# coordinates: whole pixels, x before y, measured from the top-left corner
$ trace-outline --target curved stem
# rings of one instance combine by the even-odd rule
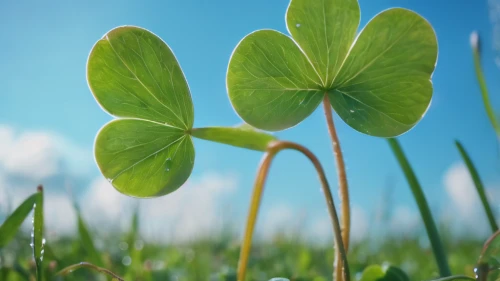
[[[332,142],[333,149],[337,170],[339,189],[339,194],[341,202],[341,213],[342,235],[345,249],[347,253],[349,247],[350,227],[350,216],[349,195],[346,171],[340,144],[334,124],[330,101],[326,92],[323,101],[323,106],[329,134]],[[337,252],[335,265],[336,271],[335,276],[335,280],[340,281],[342,280],[341,273],[342,267],[342,260],[339,254]]]
[[[298,144],[284,141],[275,141],[270,144],[260,164],[256,178],[249,211],[246,228],[242,244],[238,267],[238,281],[244,281],[249,257],[253,234],[264,187],[272,161],[279,151],[286,149],[290,149],[298,151],[305,155],[313,164],[318,174],[326,201],[333,228],[337,248],[337,252],[339,252],[344,263],[343,272],[346,281],[349,281],[350,276],[346,253],[342,241],[339,221],[328,182],[323,169],[319,161],[313,153],[306,148]]]
[[[120,281],[124,281],[124,279],[107,269],[99,267],[90,263],[86,262],[80,262],[80,263],[68,266],[57,273],[56,275],[65,275],[70,273],[74,271],[75,270],[86,267],[94,270],[108,275],[115,279],[116,279]]]

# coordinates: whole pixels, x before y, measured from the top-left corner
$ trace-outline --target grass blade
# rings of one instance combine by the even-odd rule
[[[455,275],[451,276],[437,279],[429,280],[432,281],[444,281],[461,280],[468,280],[475,281],[477,280],[473,278],[465,275]]]
[[[82,263],[75,264],[67,267],[58,272],[56,275],[66,275],[78,269],[84,268],[88,268],[98,272],[106,274],[110,276],[114,279],[116,279],[120,281],[124,281],[124,279],[123,279],[114,273],[107,269],[99,267],[90,263],[84,262],[80,262]]]
[[[37,192],[26,199],[4,222],[0,227],[0,248],[1,248],[8,244],[15,236],[23,222],[29,214],[33,209],[34,203],[35,205],[37,198],[40,196]]]
[[[71,189],[71,186],[68,184],[66,187],[73,204],[74,209],[77,216],[77,225],[79,237],[81,243],[81,247],[86,254],[91,263],[96,264],[100,266],[104,265],[101,255],[97,250],[95,246],[91,235],[87,225],[83,218],[82,213]]]
[[[90,261],[94,264],[101,266],[104,264],[101,256],[94,244],[92,237],[84,220],[81,213],[80,209],[75,204],[75,208],[77,215],[78,227],[78,231],[79,235],[82,245],[82,247],[87,254]]]
[[[483,184],[480,178],[476,168],[466,151],[460,142],[456,141],[455,143],[467,167],[472,178],[477,191],[485,211],[491,228],[493,233],[498,230],[498,226],[495,219],[493,212],[487,198]]]
[[[474,63],[476,75],[480,88],[484,106],[488,117],[499,139],[500,137],[500,125],[496,117],[490,100],[486,83],[483,72],[481,67],[480,46],[479,36],[477,32],[473,32],[470,37],[470,41],[473,54]]]
[[[43,260],[44,248],[45,240],[43,236],[44,223],[43,202],[43,188],[40,184],[38,187],[38,193],[39,195],[36,199],[34,206],[33,231],[32,235],[33,239],[32,245],[33,249],[33,256],[35,260],[36,270],[36,277],[37,281],[42,281],[43,272]]]
[[[393,138],[388,139],[389,144],[401,167],[404,173],[417,204],[425,226],[434,254],[439,270],[441,277],[446,277],[451,275],[451,273],[444,248],[436,226],[426,199],[422,189],[414,172],[401,147],[397,139]]]

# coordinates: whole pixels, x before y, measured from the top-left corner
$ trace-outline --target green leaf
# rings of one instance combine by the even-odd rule
[[[139,118],[153,121],[186,130],[192,128],[194,116],[193,106],[188,86],[183,73],[174,55],[168,46],[158,37],[147,30],[131,26],[114,28],[95,44],[89,56],[87,67],[87,75],[89,86],[96,99],[105,110],[117,117]]]
[[[20,205],[14,211],[4,222],[0,227],[0,248],[6,246],[15,236],[23,222],[27,217],[32,210],[36,202],[38,197],[40,197],[40,193],[35,193],[29,197]]]
[[[275,136],[244,126],[238,127],[218,127],[196,128],[192,130],[192,136],[203,139],[249,149],[260,151],[266,151],[267,148],[270,142],[276,140]]]
[[[468,169],[477,191],[488,219],[492,232],[498,231],[498,226],[494,215],[489,202],[488,201],[484,187],[478,172],[469,156],[459,141],[456,141],[455,143]]]
[[[291,35],[305,53],[321,78],[322,84],[325,88],[331,87],[334,79],[338,72],[355,38],[360,19],[360,12],[359,5],[357,0],[292,0],[288,8],[286,16],[287,27]]]
[[[409,281],[409,277],[407,276],[405,272],[398,268],[393,266],[387,266],[371,265],[366,268],[363,272],[359,281]]]
[[[431,25],[423,18],[414,12],[399,8],[384,11],[369,22],[357,39],[353,40],[359,21],[359,6],[356,0],[320,0],[316,1],[292,0],[287,13],[286,22],[293,39],[276,31],[268,30],[257,31],[245,37],[234,50],[228,67],[227,86],[231,102],[236,111],[247,123],[260,129],[275,131],[289,128],[299,123],[313,112],[326,93],[333,108],[345,122],[355,129],[366,134],[383,137],[394,137],[411,129],[424,115],[430,104],[433,88],[430,80],[437,60],[437,40]]]
[[[118,191],[130,196],[139,197],[152,197],[164,195],[177,189],[187,180],[193,167],[194,151],[191,138],[187,133],[192,127],[194,117],[193,106],[188,86],[178,62],[170,49],[159,37],[148,31],[137,27],[126,26],[116,28],[107,33],[93,48],[89,57],[87,68],[89,86],[96,99],[106,111],[115,116],[123,118],[110,122],[101,129],[95,143],[95,154],[97,163],[102,173]]]
[[[296,125],[312,113],[322,100],[324,91],[320,89],[321,82],[318,76],[299,48],[292,39],[283,34],[273,30],[260,30],[248,35],[239,43],[230,59],[227,76],[227,85],[229,97],[236,112],[249,124],[260,129],[272,131],[282,130]]]
[[[382,267],[378,265],[371,265],[364,269],[360,278],[359,281],[376,281],[383,278],[385,274],[385,273]]]
[[[186,181],[192,170],[194,162],[194,149],[191,138],[180,129],[144,120],[124,119],[118,119],[111,122],[101,129],[95,143],[95,153],[97,163],[102,173],[113,185],[119,191],[127,195],[137,197],[152,197],[164,195],[174,191]]]
[[[411,129],[423,116],[430,104],[433,89],[430,79],[435,67],[437,56],[437,41],[432,26],[423,18],[414,12],[399,8],[394,8],[381,13],[371,20],[360,34],[350,52],[348,57],[334,82],[334,86],[329,92],[329,97],[332,105],[335,110],[345,122],[358,131],[375,136],[386,137],[391,137],[399,135]]]
[[[36,273],[36,277],[37,281],[41,281],[43,278],[43,260],[45,239],[44,236],[44,214],[43,210],[44,202],[43,190],[42,186],[38,186],[38,192],[39,196],[36,199],[34,206],[33,231],[32,236],[33,240],[32,244],[33,250],[33,256],[35,261]]]

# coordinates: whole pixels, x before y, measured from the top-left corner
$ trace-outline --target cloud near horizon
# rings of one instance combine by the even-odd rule
[[[126,230],[130,225],[133,210],[138,205],[141,219],[141,232],[145,239],[166,242],[182,242],[204,237],[218,235],[229,229],[233,234],[241,234],[244,220],[235,214],[246,214],[246,207],[232,205],[232,198],[238,191],[238,176],[217,171],[207,171],[196,177],[192,177],[178,190],[168,196],[152,199],[134,199],[121,194],[113,188],[109,182],[100,175],[96,175],[96,170],[91,149],[78,146],[60,135],[44,131],[19,131],[11,127],[0,124],[0,220],[34,191],[38,182],[50,182],[45,189],[45,200],[46,222],[48,235],[72,235],[76,230],[76,216],[70,199],[64,187],[68,182],[79,181],[78,200],[88,224],[96,231],[113,229]],[[281,202],[263,210],[257,226],[258,237],[269,239],[278,234],[293,235],[297,234],[315,242],[328,242],[332,240],[332,229],[327,212],[320,216],[314,216],[285,202]],[[471,178],[465,166],[459,163],[451,166],[443,176],[443,187],[450,199],[444,209],[454,216],[446,217],[461,229],[472,229],[481,235],[488,230],[486,220]],[[422,227],[422,222],[417,211],[406,206],[393,206],[392,215],[389,219],[388,231],[400,235],[414,235],[417,229]],[[369,218],[370,210],[354,203],[351,207],[352,225],[351,238],[353,242],[361,241],[370,235],[375,235],[373,221]],[[500,193],[495,193],[493,189],[487,189],[492,202],[500,203]]]

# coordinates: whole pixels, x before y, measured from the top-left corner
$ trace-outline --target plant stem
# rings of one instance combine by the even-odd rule
[[[475,167],[472,161],[467,153],[464,148],[458,140],[455,143],[467,167],[472,178],[477,191],[489,221],[492,232],[496,232],[498,230],[498,226],[495,219],[493,212],[486,196],[483,184]]]
[[[350,234],[350,204],[346,171],[339,139],[336,132],[333,119],[331,105],[327,93],[324,94],[323,104],[328,130],[332,143],[338,178],[340,200],[341,202],[341,214],[342,236],[346,252],[348,251]],[[342,260],[340,257],[340,253],[337,252],[335,266],[336,270],[335,279],[337,281],[342,281],[341,268],[342,270]]]
[[[484,105],[487,115],[496,133],[498,138],[500,138],[500,125],[498,122],[491,104],[486,83],[482,70],[481,66],[479,45],[480,43],[479,39],[479,35],[475,32],[471,34],[471,45],[473,56],[476,74],[479,85],[481,92]]]
[[[444,248],[429,207],[422,189],[415,174],[402,149],[397,139],[391,137],[388,142],[400,165],[410,186],[412,192],[417,204],[425,226],[431,244],[441,277],[446,277],[451,275]]]
[[[74,271],[75,270],[86,267],[96,271],[99,272],[106,274],[110,276],[114,279],[116,279],[120,281],[124,281],[124,279],[107,269],[99,267],[90,263],[86,262],[80,262],[80,263],[68,266],[57,273],[56,275],[65,275],[70,273]]]
[[[241,249],[238,267],[238,281],[244,281],[249,257],[253,234],[264,187],[272,161],[277,153],[285,149],[289,149],[298,151],[305,155],[313,164],[318,174],[326,201],[331,221],[333,227],[334,237],[336,242],[337,252],[340,252],[341,257],[344,262],[343,273],[346,281],[350,281],[350,274],[345,249],[342,242],[341,231],[339,222],[333,199],[328,182],[323,169],[319,161],[315,155],[305,147],[295,143],[283,141],[276,141],[269,144],[267,151],[264,156],[259,167],[255,182],[245,231]]]

